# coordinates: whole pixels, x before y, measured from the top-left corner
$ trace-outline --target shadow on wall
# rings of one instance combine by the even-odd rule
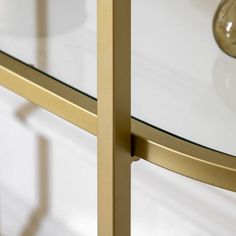
[[[42,137],[38,136],[38,185],[39,201],[38,206],[32,213],[27,224],[25,226],[21,234],[23,236],[34,236],[39,231],[41,223],[47,214],[48,213],[49,197],[49,167],[48,144],[47,140]]]
[[[48,213],[49,207],[49,148],[48,141],[42,136],[38,134],[37,141],[37,149],[38,157],[37,155],[38,165],[38,201],[38,205],[32,212],[26,225],[24,226],[20,235],[23,236],[35,236],[40,229],[41,224]],[[48,35],[48,7],[47,0],[36,0],[37,11],[36,14],[36,32],[38,37],[36,50],[37,60],[37,65],[36,65],[39,69],[46,70],[48,62],[47,61],[47,41],[46,36]],[[30,102],[28,102],[18,109],[16,113],[16,117],[26,126],[26,120],[29,115],[37,109],[36,105]],[[46,37],[45,38],[40,37]]]
[[[38,154],[37,158],[38,162],[38,191],[39,195],[38,200],[39,198],[38,206],[34,209],[29,218],[29,220],[22,230],[21,236],[32,236],[36,235],[40,228],[40,224],[48,213],[49,199],[49,148],[48,141],[42,136],[38,135],[37,140],[37,144]],[[26,126],[26,118],[33,112],[37,109],[36,105],[28,102],[22,106],[16,113],[16,117]]]

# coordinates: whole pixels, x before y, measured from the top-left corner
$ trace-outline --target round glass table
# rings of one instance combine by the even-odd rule
[[[131,44],[131,111],[132,117],[131,122],[132,138],[131,143],[134,160],[140,158],[186,176],[223,188],[236,191],[236,106],[235,102],[236,76],[236,60],[222,52],[215,41],[212,26],[215,11],[219,5],[219,1],[182,0],[174,2],[169,0],[163,1],[149,1],[137,0],[132,3]],[[26,0],[16,2],[12,0],[1,0],[0,19],[0,84],[69,121],[77,125],[93,134],[97,135],[97,87],[97,32],[97,1],[93,0],[52,1],[40,0],[36,1]]]
[[[234,78],[236,74],[235,65],[236,61],[220,51],[215,42],[212,31],[212,21],[218,1],[208,3],[195,1],[183,1],[179,4],[168,1],[161,1],[151,2],[148,6],[141,0],[133,2],[132,9],[132,116],[152,126],[189,141],[231,155],[236,155],[235,143],[236,133],[234,94],[235,83]],[[97,29],[96,24],[96,1],[92,0],[84,1],[72,1],[68,5],[64,0],[59,3],[55,1],[48,2],[44,1],[35,2],[25,0],[16,4],[14,1],[2,1],[2,15],[0,45],[2,51],[50,75],[66,84],[95,98],[97,97],[97,64],[96,35]],[[70,17],[61,17],[67,15]]]

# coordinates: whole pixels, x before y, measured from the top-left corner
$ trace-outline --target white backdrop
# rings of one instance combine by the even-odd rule
[[[1,196],[1,233],[5,236],[18,236],[28,227],[33,212],[42,205],[39,196],[39,180],[48,173],[46,180],[49,190],[46,194],[47,204],[47,211],[40,221],[40,226],[36,235],[49,236],[55,235],[72,236],[96,236],[96,138],[82,130],[40,108],[29,109],[31,112],[22,112],[28,102],[5,89],[0,88],[0,170],[1,176],[0,180]],[[236,194],[228,191],[212,187],[168,171],[143,161],[138,161],[132,165],[132,236],[153,236],[157,235],[166,236],[196,236],[200,235],[223,236],[234,236],[236,232],[235,220],[236,216]],[[39,167],[39,158],[46,158],[46,164],[40,176]]]
[[[223,56],[213,42],[210,22],[219,0],[183,0],[174,2],[170,0],[138,0],[133,2],[133,26],[132,91],[132,114],[171,132],[217,149],[235,154],[236,121],[235,110],[235,61]],[[18,236],[31,231],[36,235],[45,236],[96,236],[96,138],[78,128],[42,109],[32,106],[28,102],[5,89],[0,89],[0,236]],[[0,48],[26,62],[35,66],[96,97],[96,4],[96,0],[48,0],[49,4],[50,20],[47,38],[35,38],[35,2],[31,0],[0,0]],[[236,194],[209,186],[170,172],[143,161],[138,161],[132,165],[132,236],[236,236]],[[47,63],[42,66],[39,62],[38,56],[43,57]],[[39,227],[30,227],[32,222],[36,223],[38,218]],[[42,47],[39,55],[38,45]]]

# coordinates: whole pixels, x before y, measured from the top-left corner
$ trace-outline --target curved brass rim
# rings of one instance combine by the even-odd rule
[[[137,120],[131,117],[132,135],[132,149],[133,155],[172,171],[208,184],[233,191],[236,191],[236,157],[206,148],[174,136],[165,132],[152,127]],[[64,84],[18,60],[0,51],[0,85],[1,85],[70,122],[97,136],[97,103],[95,99]]]

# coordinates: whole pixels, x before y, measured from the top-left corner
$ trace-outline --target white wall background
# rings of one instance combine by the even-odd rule
[[[46,140],[48,175],[47,181],[49,185],[48,198],[48,211],[41,220],[36,235],[91,236],[96,235],[96,138],[80,129],[40,108],[33,109],[24,119],[20,119],[19,111],[23,109],[28,102],[5,89],[0,88],[0,170],[1,176],[0,180],[1,198],[1,234],[5,236],[20,236],[28,224],[35,209],[40,206],[38,181],[40,177],[38,164],[40,156],[38,137],[42,137]],[[236,194],[231,192],[203,184],[160,168],[144,161],[138,161],[132,165],[132,235],[136,236],[157,235],[169,236],[184,235],[234,236],[236,232],[235,220],[236,216]]]
[[[235,63],[221,55],[213,43],[210,28],[210,21],[218,0],[202,1],[189,0],[175,1],[148,1],[137,0],[134,4],[133,13],[136,23],[133,28],[134,38],[133,99],[132,104],[133,114],[161,127],[197,142],[235,154],[235,84],[231,82],[235,76]],[[22,98],[0,87],[0,236],[36,235],[45,236],[96,236],[96,138],[63,120],[40,108],[34,107]],[[96,97],[96,5],[94,0],[71,0],[69,5],[65,0],[50,0],[51,20],[47,40],[43,37],[35,40],[35,2],[30,0],[15,1],[11,0],[0,0],[0,48],[9,53],[54,75]],[[236,194],[209,186],[170,172],[140,160],[132,165],[132,236],[236,236]],[[39,65],[37,50],[38,44],[45,46],[42,54],[47,62],[46,66]],[[155,100],[154,106],[158,107],[158,112],[146,105]],[[45,184],[40,187],[40,181]],[[207,54],[207,60],[203,60]]]

